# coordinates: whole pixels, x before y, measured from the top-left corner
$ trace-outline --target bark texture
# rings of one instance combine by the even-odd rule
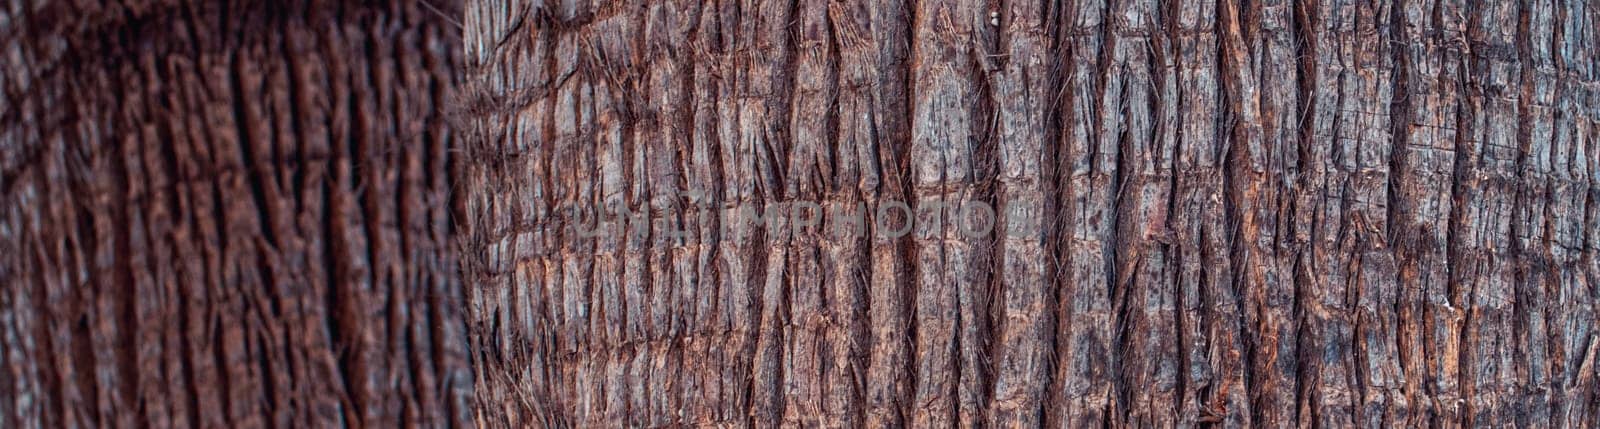
[[[418,1],[50,0],[2,2],[0,17],[0,271],[0,427],[210,427],[445,426],[469,423],[470,383],[448,199],[451,136],[441,112],[458,58],[455,25]]]
[[[829,426],[1250,426],[1594,426],[1600,417],[1595,378],[1597,285],[1600,281],[1600,139],[1596,126],[1600,10],[1587,1],[1331,0],[1079,0],[592,1],[469,0],[465,7],[466,125],[462,179],[467,293],[480,422],[516,426],[814,425]],[[891,240],[874,229],[846,236],[730,223],[739,204],[783,215],[803,201],[873,210],[894,201],[992,204],[1027,209],[989,236],[963,236],[949,223]],[[640,213],[650,233],[583,237],[573,232],[599,207]]]

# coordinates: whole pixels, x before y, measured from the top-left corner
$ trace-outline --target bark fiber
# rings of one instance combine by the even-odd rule
[[[0,427],[440,427],[469,424],[471,384],[448,199],[451,137],[442,111],[459,58],[457,28],[430,5],[453,7],[450,2],[191,0],[19,0],[0,4],[0,286]]]
[[[1460,0],[1066,0],[714,0],[616,1],[468,0],[464,8],[464,83],[459,210],[478,423],[493,426],[946,426],[1159,427],[1200,425],[1299,427],[1476,426],[1593,427],[1600,418],[1595,362],[1600,271],[1599,8],[1585,0],[1464,1]],[[1027,209],[987,236],[961,235],[951,223],[889,239],[874,228],[848,235],[731,223],[741,205],[784,216],[801,201],[836,207],[979,202]],[[596,238],[575,233],[600,208],[641,213]],[[621,233],[643,221],[647,235]]]

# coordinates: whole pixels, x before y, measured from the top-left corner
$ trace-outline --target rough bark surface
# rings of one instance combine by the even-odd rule
[[[420,2],[197,0],[3,1],[0,16],[0,265],[0,427],[210,427],[447,426],[469,423],[470,382],[449,208],[449,135],[442,112],[458,57],[454,24]]]
[[[1190,426],[1593,426],[1600,418],[1595,365],[1600,269],[1600,139],[1596,126],[1600,10],[1586,1],[1341,0],[799,1],[749,0],[585,1],[469,0],[465,7],[466,115],[462,195],[468,307],[481,424],[578,426],[750,425],[895,426]],[[874,210],[893,202],[986,202],[1017,213],[988,236],[961,235],[951,222],[891,240],[875,229],[844,235],[731,223],[741,204],[785,216],[801,202]],[[639,212],[595,238],[576,234],[598,208]],[[650,232],[640,237],[621,231],[641,221]]]

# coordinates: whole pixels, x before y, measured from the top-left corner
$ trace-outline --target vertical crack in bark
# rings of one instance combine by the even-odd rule
[[[1306,279],[1313,268],[1308,266],[1308,232],[1304,213],[1314,209],[1304,199],[1304,194],[1315,188],[1310,171],[1312,163],[1320,161],[1312,152],[1313,123],[1310,119],[1319,111],[1313,98],[1318,84],[1317,59],[1318,41],[1315,37],[1321,24],[1319,14],[1301,2],[1295,2],[1294,30],[1296,46],[1298,94],[1297,99],[1300,104],[1296,137],[1297,145],[1296,186],[1292,187],[1291,220],[1287,224],[1293,237],[1290,243],[1295,254],[1293,266],[1295,337],[1295,404],[1297,421],[1314,419],[1320,409],[1306,406],[1314,393],[1311,388],[1315,379],[1311,378],[1315,355],[1308,345],[1315,344],[1309,334],[1306,308],[1315,291]]]

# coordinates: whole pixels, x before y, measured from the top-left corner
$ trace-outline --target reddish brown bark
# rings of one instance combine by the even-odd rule
[[[469,0],[465,9],[467,87],[462,202],[468,301],[480,423],[593,426],[721,425],[1162,427],[1213,422],[1233,426],[1589,426],[1600,416],[1595,374],[1600,182],[1595,94],[1599,14],[1587,1],[979,1],[583,1]],[[759,227],[733,214],[740,205],[783,215],[805,201],[840,207],[979,202],[1027,209],[995,235],[968,237],[949,225],[886,239],[877,228],[846,236]],[[644,237],[613,230],[592,239],[575,232],[601,207],[648,214],[621,222],[648,228]]]
[[[469,383],[448,207],[450,144],[442,109],[457,59],[453,24],[417,1],[47,1],[7,2],[0,15],[0,225],[0,427],[75,427],[442,426],[467,423]]]

